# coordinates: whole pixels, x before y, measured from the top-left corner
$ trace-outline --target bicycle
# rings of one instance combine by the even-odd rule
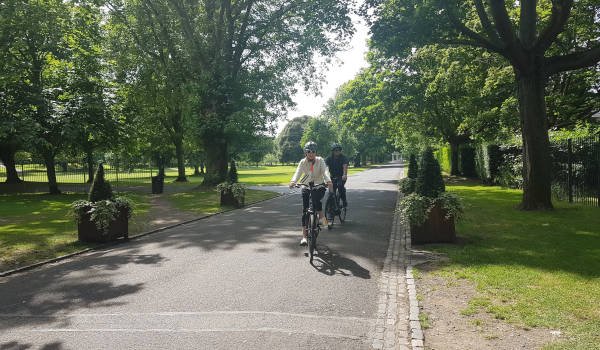
[[[346,217],[347,209],[342,202],[341,196],[339,192],[339,187],[342,183],[342,178],[333,178],[332,181],[334,184],[334,190],[327,200],[325,208],[325,214],[327,219],[329,223],[328,228],[331,229],[334,223],[335,217],[337,215],[340,221],[340,223],[344,223]]]
[[[323,184],[315,186],[313,182],[310,182],[309,185],[302,184],[298,184],[293,187],[297,187],[295,188],[306,187],[309,189],[309,206],[306,211],[303,215],[304,220],[303,220],[307,233],[307,243],[309,254],[309,260],[312,265],[314,252],[316,251],[317,246],[316,244],[318,235],[321,229],[319,220],[318,213],[314,208],[313,197],[313,191],[326,187]]]

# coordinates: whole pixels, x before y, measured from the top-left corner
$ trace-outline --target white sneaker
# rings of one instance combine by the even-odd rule
[[[306,246],[307,244],[307,239],[304,237],[303,237],[300,242],[301,247],[302,246]]]

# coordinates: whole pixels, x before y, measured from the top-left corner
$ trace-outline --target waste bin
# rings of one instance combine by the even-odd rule
[[[157,176],[152,176],[152,193],[155,194],[159,194],[163,193],[164,183],[164,177],[159,175]]]

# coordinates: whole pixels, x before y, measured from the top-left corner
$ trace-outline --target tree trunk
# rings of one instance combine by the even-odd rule
[[[56,164],[55,163],[55,158],[53,154],[44,154],[44,162],[45,162],[50,194],[59,194],[62,192],[58,188],[55,169]]]
[[[175,142],[176,155],[177,159],[178,175],[177,179],[174,181],[179,182],[186,182],[188,181],[186,177],[185,168],[185,161],[184,156],[183,141],[184,140],[180,139]]]
[[[206,140],[204,144],[206,145],[206,173],[202,184],[210,187],[225,181],[227,176],[228,164],[229,157],[227,143],[224,138],[213,138],[215,139]]]
[[[10,143],[5,145],[0,146],[0,159],[4,165],[6,170],[6,183],[19,183],[23,182],[19,177],[16,168],[15,155],[16,151],[16,147]]]
[[[88,178],[87,183],[92,183],[94,178],[94,168],[95,170],[94,164],[93,153],[91,150],[87,150],[86,153],[86,160],[87,164]]]
[[[194,169],[194,173],[193,176],[200,176],[201,174],[199,169],[199,165],[195,164],[193,165]]]
[[[450,145],[450,150],[451,160],[450,158],[451,168],[450,175],[454,175],[455,176],[459,175],[459,149],[460,143],[451,140]]]
[[[522,72],[517,72],[516,77],[518,84],[519,109],[522,126],[523,152],[523,200],[519,207],[523,210],[548,210],[553,209],[551,198],[551,170],[549,142],[544,94],[546,78],[540,68],[533,72],[526,74]],[[538,67],[542,67],[541,63],[535,65]]]
[[[204,167],[205,169],[205,166],[204,161],[201,161],[200,164],[200,174],[203,174],[201,175],[205,174]]]

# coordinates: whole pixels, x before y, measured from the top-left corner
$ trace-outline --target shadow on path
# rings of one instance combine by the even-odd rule
[[[370,271],[364,268],[353,260],[343,256],[332,250],[327,245],[318,245],[318,254],[313,261],[313,267],[319,272],[329,276],[339,275],[351,277],[357,277],[365,279],[370,279],[371,277]]]

